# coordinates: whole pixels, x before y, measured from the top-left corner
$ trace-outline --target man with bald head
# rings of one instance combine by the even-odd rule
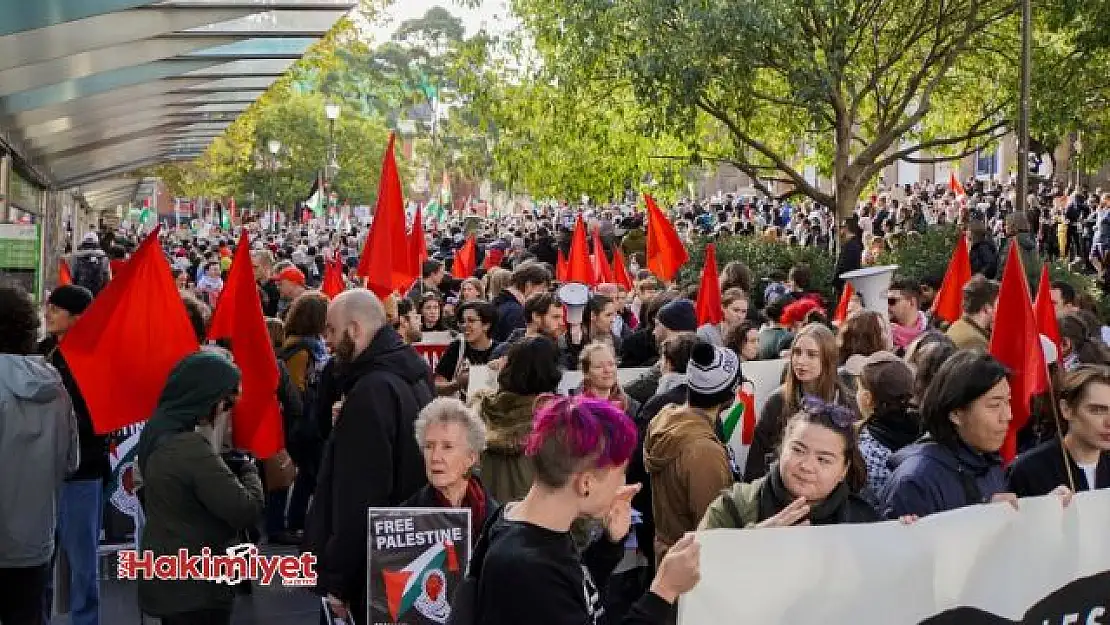
[[[326,596],[335,613],[353,623],[362,623],[366,616],[367,508],[398,506],[426,484],[422,452],[416,442],[413,425],[421,409],[435,397],[427,364],[388,323],[382,303],[370,290],[356,289],[343,292],[330,303],[324,337],[333,354],[342,404],[325,448],[306,536],[306,548],[318,558],[318,592]]]

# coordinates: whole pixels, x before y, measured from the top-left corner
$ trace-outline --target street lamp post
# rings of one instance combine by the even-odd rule
[[[337,164],[336,145],[334,139],[334,131],[335,123],[339,116],[340,112],[340,105],[335,103],[329,103],[325,105],[325,115],[329,122],[329,142],[324,170],[324,181],[322,192],[324,198],[330,198],[330,182],[333,175],[333,170],[338,169]]]
[[[270,161],[271,177],[270,209],[271,223],[271,228],[274,233],[278,232],[277,221],[277,212],[274,208],[276,191],[278,161],[277,156],[282,146],[279,140],[271,139],[267,143],[267,147],[271,157]]]

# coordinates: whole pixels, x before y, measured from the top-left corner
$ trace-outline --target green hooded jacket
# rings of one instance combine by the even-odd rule
[[[140,549],[152,551],[155,555],[176,554],[180,548],[198,555],[204,546],[219,554],[240,542],[237,537],[240,530],[253,526],[261,516],[264,500],[262,486],[254,463],[244,463],[239,475],[235,475],[196,428],[199,420],[209,415],[221,400],[237,393],[241,377],[237,368],[222,354],[197,352],[183,359],[171,372],[154,414],[145,426],[140,438],[138,456],[146,521]],[[140,580],[138,589],[139,603],[144,613],[159,617],[206,609],[230,609],[234,599],[232,586],[205,581],[178,581]]]

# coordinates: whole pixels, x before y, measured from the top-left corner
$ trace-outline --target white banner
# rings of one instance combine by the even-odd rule
[[[1020,500],[1020,512],[1005,504],[981,505],[928,517],[909,527],[896,523],[767,529],[701,531],[701,581],[679,604],[681,625],[716,623],[896,625],[991,625],[1012,623],[1034,625],[1104,625],[1110,622],[1110,543],[1106,522],[1110,517],[1110,491],[1078,494],[1066,510],[1054,496]]]

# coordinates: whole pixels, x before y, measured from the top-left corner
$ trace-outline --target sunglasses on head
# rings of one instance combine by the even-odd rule
[[[840,430],[850,430],[854,424],[856,419],[855,413],[849,409],[834,403],[826,402],[814,396],[805,396],[802,403],[802,410],[809,415],[825,419]]]

